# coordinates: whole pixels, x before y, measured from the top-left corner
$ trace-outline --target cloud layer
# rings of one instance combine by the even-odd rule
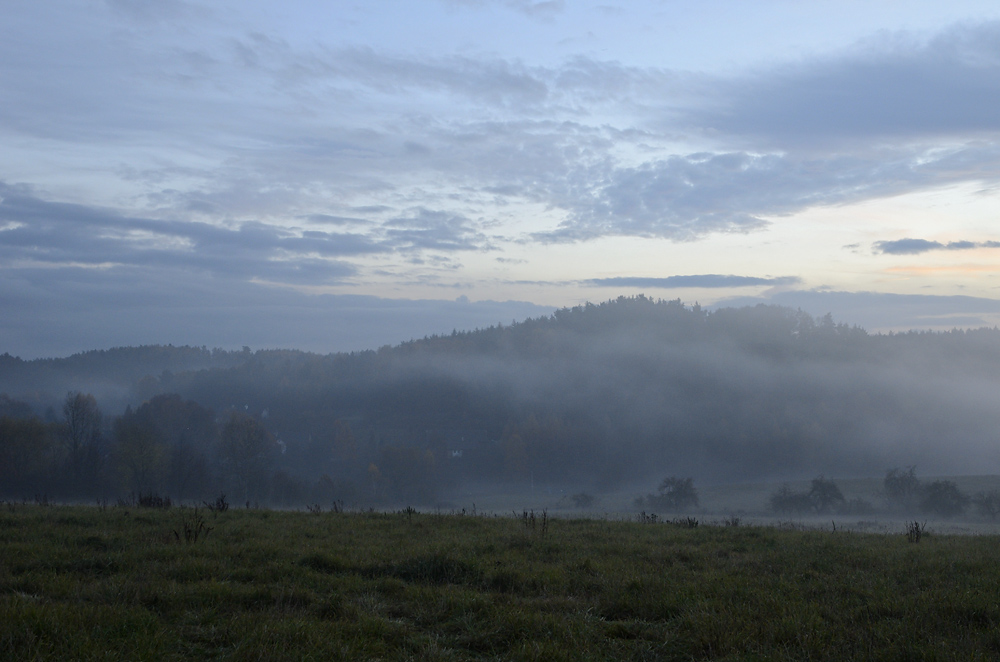
[[[940,250],[955,251],[968,250],[976,248],[1000,248],[1000,242],[994,241],[977,242],[964,240],[954,241],[945,243],[929,240],[910,238],[897,240],[878,241],[873,244],[873,250],[878,253],[901,255],[911,255]]]
[[[629,277],[598,278],[586,280],[587,284],[600,287],[618,287],[631,288],[635,287],[662,288],[723,288],[765,286],[786,286],[795,285],[801,282],[800,278],[794,277],[764,278],[743,276],[710,274],[703,275],[679,275],[659,278]]]
[[[49,45],[55,50],[0,73],[8,101],[1,112],[7,133],[94,148],[97,144],[124,149],[144,136],[164,133],[185,146],[197,145],[208,159],[129,165],[115,171],[140,187],[150,208],[182,217],[198,210],[215,219],[256,215],[342,214],[334,200],[363,206],[376,201],[398,214],[416,208],[447,212],[461,209],[489,215],[499,201],[545,204],[556,228],[531,234],[535,240],[577,241],[615,235],[691,240],[713,233],[759,231],[770,219],[819,205],[842,204],[964,181],[996,181],[1000,172],[995,108],[1000,100],[1000,24],[956,25],[927,40],[883,38],[844,53],[719,78],[578,56],[557,66],[530,65],[508,58],[464,55],[416,56],[370,47],[308,47],[262,32],[211,37],[212,20],[192,10],[152,10],[144,4],[117,2],[111,6],[130,21],[115,26],[109,17],[95,27],[115,28],[116,40],[96,43],[79,34],[76,41],[37,44],[21,37],[3,49],[5,60],[15,62],[15,48],[32,54]],[[57,61],[84,56],[77,49],[92,48],[85,57],[99,68],[74,84],[58,74]],[[182,16],[198,41],[177,43],[164,26]],[[502,2],[525,13],[556,12],[560,3]],[[476,248],[477,242],[449,241],[446,247]]]
[[[257,291],[266,302],[273,286],[317,290],[387,287],[386,298],[400,297],[413,282],[447,287],[466,282],[574,283],[587,287],[714,288],[817,286],[807,276],[777,265],[738,272],[705,249],[705,266],[655,278],[646,273],[588,280],[576,265],[542,276],[524,255],[623,238],[705,243],[724,235],[762,233],[802,212],[958,186],[994,191],[1000,183],[1000,21],[958,22],[930,34],[884,33],[827,53],[706,73],[583,47],[570,57],[544,58],[478,48],[469,34],[459,47],[440,47],[402,19],[361,20],[379,8],[296,8],[276,21],[265,6],[184,1],[109,0],[92,6],[63,1],[44,8],[25,2],[8,8],[0,34],[0,268],[0,300],[27,306],[0,341],[13,347],[41,325],[72,326],[56,307],[75,297],[141,297],[141,282],[155,301],[166,283],[184,283],[201,309]],[[399,15],[430,21],[496,21],[495,30],[516,25],[509,38],[544,43],[556,25],[570,25],[583,11],[564,2],[525,0],[436,0],[398,9]],[[942,228],[937,240],[909,238],[874,242],[874,254],[909,255],[1000,246],[994,238]],[[582,38],[631,11],[624,5],[593,12],[601,18],[576,31]],[[464,265],[484,255],[507,271],[473,275]]]

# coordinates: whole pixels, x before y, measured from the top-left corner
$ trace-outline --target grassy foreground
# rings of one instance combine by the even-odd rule
[[[148,509],[4,505],[0,515],[0,660],[120,660],[216,659],[221,660],[497,659],[770,660],[971,660],[1000,658],[1000,568],[997,537],[926,536],[916,545],[904,536],[741,527],[685,527],[658,523],[446,515],[235,511],[215,514],[190,508]]]

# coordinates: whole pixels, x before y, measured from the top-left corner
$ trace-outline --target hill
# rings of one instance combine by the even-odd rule
[[[999,469],[995,430],[1000,429],[1000,330],[878,335],[786,308],[766,306],[711,311],[643,297],[624,298],[560,310],[551,316],[348,354],[319,355],[289,350],[226,352],[190,348],[152,347],[94,352],[65,359],[23,362],[5,356],[0,387],[16,399],[20,382],[55,393],[94,391],[106,412],[110,401],[144,410],[149,421],[162,417],[168,393],[216,415],[218,435],[235,412],[258,423],[275,442],[263,465],[305,485],[326,478],[344,496],[433,501],[456,485],[483,481],[582,486],[600,491],[673,474],[714,482],[777,480],[825,475],[872,476],[892,467],[916,465],[933,474],[990,473]],[[216,440],[207,432],[202,442],[209,473],[226,471]]]

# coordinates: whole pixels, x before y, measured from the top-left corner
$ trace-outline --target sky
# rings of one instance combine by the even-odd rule
[[[284,0],[52,0],[8,3],[0,30],[0,352],[31,359],[126,345],[154,344],[351,351],[547,314],[557,308],[637,294],[710,306],[775,303],[878,331],[1000,325],[1000,4],[976,1],[735,0],[595,2],[567,0]]]

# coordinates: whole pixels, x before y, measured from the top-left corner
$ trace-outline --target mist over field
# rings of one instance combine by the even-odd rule
[[[151,491],[203,499],[221,490],[266,502],[285,503],[340,499],[355,503],[442,503],[481,484],[504,485],[515,491],[531,485],[601,493],[638,485],[655,486],[663,476],[690,476],[699,484],[796,480],[822,475],[842,477],[883,476],[889,468],[914,466],[931,475],[985,474],[1000,471],[1000,330],[879,335],[787,308],[763,305],[712,311],[639,296],[560,310],[550,316],[347,354],[320,355],[288,350],[228,352],[186,347],[142,347],[90,352],[63,359],[26,361],[0,356],[0,386],[8,422],[39,416],[45,427],[35,457],[10,433],[3,437],[8,456],[20,458],[3,483],[7,494],[47,488],[51,493],[104,494]],[[80,448],[70,451],[69,392],[94,395],[90,406],[103,414],[91,437],[73,443],[94,446],[84,475],[70,464],[83,462]]]

